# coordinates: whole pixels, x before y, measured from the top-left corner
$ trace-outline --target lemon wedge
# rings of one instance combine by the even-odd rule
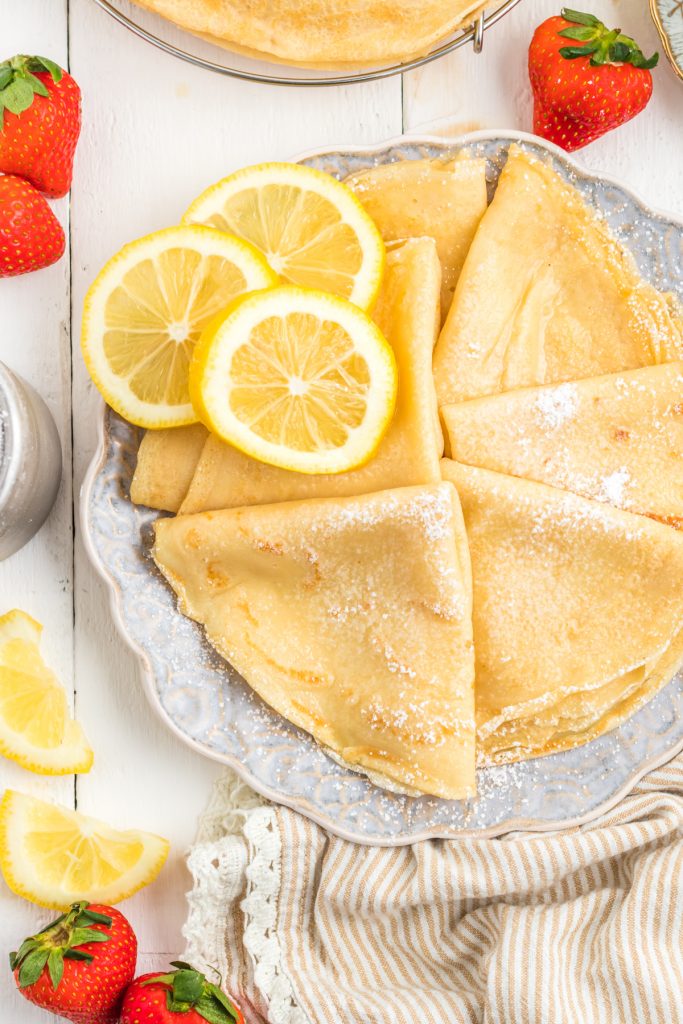
[[[128,897],[157,877],[168,855],[169,843],[161,837],[140,831],[118,831],[99,821],[62,806],[51,804],[8,789],[0,805],[0,868],[9,888],[17,894],[41,906],[62,909],[81,899],[97,903],[114,904]]]
[[[347,299],[364,309],[370,309],[378,293],[384,269],[385,249],[379,231],[353,192],[328,174],[299,164],[287,163],[265,163],[241,170],[210,187],[192,203],[183,218],[183,222],[207,224],[245,239],[261,251],[272,268],[288,283],[330,292]]]
[[[0,753],[27,769],[37,773],[56,775],[88,772],[94,756],[80,725],[70,718],[66,694],[54,674],[43,661],[39,649],[42,626],[23,611],[14,610],[0,617]]]
[[[107,263],[88,291],[85,301],[82,332],[82,350],[89,374],[109,405],[130,422],[148,428],[161,428],[197,422],[188,393],[188,368],[195,343],[204,325],[241,293],[273,286],[277,279],[259,252],[242,240],[200,225],[183,225],[160,231],[128,244]]]
[[[394,413],[397,387],[397,370],[393,350],[370,318],[356,306],[334,295],[285,285],[236,300],[223,315],[209,325],[195,349],[190,369],[190,392],[198,414],[209,429],[241,451],[262,462],[303,473],[340,473],[366,463],[377,449]]]

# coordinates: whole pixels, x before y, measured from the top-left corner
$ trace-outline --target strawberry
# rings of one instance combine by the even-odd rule
[[[76,1024],[113,1024],[117,1021],[124,991],[134,976],[137,953],[136,937],[126,918],[112,907],[91,904],[84,901],[77,904],[38,934],[24,941],[17,952],[10,955],[10,964],[20,991],[29,1001]]]
[[[19,55],[0,63],[0,171],[25,177],[40,191],[51,197],[62,197],[71,187],[74,156],[81,125],[81,95],[79,87],[71,76],[47,58]]]
[[[529,72],[534,99],[534,132],[568,151],[579,149],[634,117],[647,105],[652,93],[652,78],[650,71],[658,62],[658,53],[647,60],[634,40],[622,34],[620,28],[610,31],[593,15],[563,8],[562,15],[549,18],[536,29],[529,48]]]
[[[18,177],[0,175],[0,278],[18,275],[47,267],[57,261],[63,254],[65,247],[65,237],[62,227],[43,196],[29,183]]]
[[[120,1024],[208,1024],[245,1024],[242,1013],[218,986],[207,981],[206,977],[183,962],[173,962],[172,966],[178,969],[172,972],[147,974],[136,979],[126,991],[121,1012]]]

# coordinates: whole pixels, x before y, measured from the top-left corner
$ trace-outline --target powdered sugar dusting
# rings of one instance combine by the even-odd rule
[[[549,428],[557,428],[575,415],[577,409],[578,397],[576,386],[571,383],[566,383],[542,393],[538,398],[535,404],[535,410],[541,420],[543,425]]]
[[[602,479],[600,490],[600,497],[605,501],[617,506],[624,507],[628,504],[625,495],[625,490],[631,479],[631,475],[626,467],[622,467]]]

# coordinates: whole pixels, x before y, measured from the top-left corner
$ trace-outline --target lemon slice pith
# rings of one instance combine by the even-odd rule
[[[183,217],[183,223],[204,223],[246,239],[263,253],[273,269],[288,283],[327,291],[347,299],[364,309],[371,308],[380,286],[384,267],[385,251],[380,233],[358,199],[349,188],[324,172],[295,163],[267,163],[240,170],[207,189],[191,205]]]
[[[108,904],[120,902],[156,878],[168,855],[169,845],[165,838],[139,831],[117,831],[102,822],[61,806],[48,803],[8,789],[0,805],[0,867],[10,890],[41,906],[63,909],[80,899]]]
[[[88,291],[85,301],[82,334],[82,350],[89,373],[107,402],[120,414],[138,426],[159,428],[193,423],[197,420],[189,398],[187,376],[192,351],[203,327],[239,294],[273,286],[277,279],[260,253],[243,241],[202,225],[181,225],[154,233],[126,245],[105,266]]]
[[[235,300],[223,316],[208,326],[195,349],[190,371],[190,393],[201,420],[220,437],[251,457],[282,468],[307,473],[340,473],[364,464],[375,453],[394,412],[397,387],[397,370],[393,351],[373,321],[356,306],[340,298],[320,292],[292,287],[280,287]]]
[[[87,772],[92,767],[93,753],[79,724],[70,718],[66,693],[53,673],[43,661],[39,649],[42,626],[25,613],[16,609],[0,617],[0,753],[28,770],[42,774],[59,775]]]

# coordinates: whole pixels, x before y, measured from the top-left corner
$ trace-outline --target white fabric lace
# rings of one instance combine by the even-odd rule
[[[228,908],[244,897],[239,905],[244,917],[243,942],[252,962],[255,986],[268,1007],[268,1020],[274,1024],[311,1024],[296,1000],[290,981],[283,969],[277,926],[277,901],[280,883],[280,835],[275,823],[275,809],[255,793],[230,770],[214,784],[209,803],[199,823],[197,840],[188,857],[188,866],[193,878],[193,888],[188,895],[189,913],[183,932],[186,943],[184,959],[203,970],[226,978],[230,974],[226,941],[226,918]]]

